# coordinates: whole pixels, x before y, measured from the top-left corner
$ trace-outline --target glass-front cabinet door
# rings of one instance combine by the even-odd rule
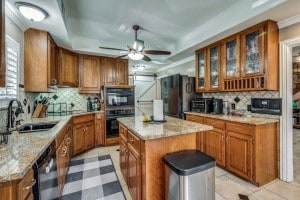
[[[206,49],[200,49],[200,50],[196,52],[196,71],[197,75],[196,80],[196,92],[200,92],[204,90],[205,89],[206,75]]]
[[[220,84],[219,85],[220,79],[220,45],[218,44],[219,45],[215,45],[208,48],[208,65],[209,83],[209,88],[210,90],[214,89],[218,89]]]
[[[230,37],[224,40],[222,46],[222,58],[223,74],[225,79],[236,78],[238,78],[240,75],[240,39],[239,35],[235,35],[237,36]]]
[[[242,57],[242,74],[243,76],[256,75],[263,74],[264,68],[264,46],[266,34],[265,27],[263,26],[258,26],[260,27],[255,27],[249,30],[245,31],[242,35],[241,41],[242,41],[241,49]]]

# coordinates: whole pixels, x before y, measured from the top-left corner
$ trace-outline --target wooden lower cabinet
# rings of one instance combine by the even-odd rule
[[[85,150],[87,150],[93,148],[95,145],[95,130],[94,121],[90,121],[92,122],[85,123],[85,131],[86,129],[84,141],[85,143]]]
[[[214,128],[213,130],[204,132],[204,153],[205,153],[215,158],[218,165],[221,166],[225,166],[225,131],[223,130],[218,129]]]
[[[127,185],[132,198],[137,200],[141,199],[141,165],[140,154],[133,148],[129,145],[128,146],[128,150],[127,169]]]
[[[73,154],[76,155],[84,151],[85,151],[85,133],[84,124],[76,124],[78,125],[74,125],[73,134]]]
[[[197,149],[215,158],[218,166],[222,167],[235,174],[259,186],[267,183],[277,178],[278,176],[278,145],[277,141],[278,133],[278,123],[271,123],[254,125],[220,120],[208,117],[203,117],[202,123],[215,127],[213,130],[197,134]],[[185,119],[192,121],[197,122],[196,118],[200,116],[194,116],[191,114],[187,114]]]
[[[120,138],[120,169],[126,183],[127,183],[128,189],[131,195],[132,199],[137,200],[141,199],[141,191],[142,187],[141,182],[142,177],[141,170],[141,161],[140,148],[139,144],[140,140],[127,130],[124,126],[120,125],[119,124]]]
[[[248,135],[238,133],[229,131],[226,134],[226,168],[231,171],[246,179],[251,180],[252,178],[252,137]]]
[[[73,155],[76,155],[81,153],[94,147],[95,145],[95,117],[92,113],[92,115],[87,115],[76,117],[73,120],[74,125],[73,132]]]
[[[59,196],[61,196],[65,182],[69,167],[70,160],[72,156],[72,126],[73,125],[69,124],[58,134],[56,141],[56,160],[57,168],[58,188],[58,192]]]
[[[105,143],[105,115],[103,113],[99,114],[97,113],[95,116],[95,145],[97,146],[101,145],[102,147]]]
[[[33,200],[33,193],[32,188],[36,181],[34,178],[33,171],[34,170],[30,169],[25,176],[18,184],[18,199],[21,200],[27,200],[31,199]]]

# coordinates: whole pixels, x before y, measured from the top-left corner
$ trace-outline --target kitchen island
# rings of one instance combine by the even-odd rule
[[[165,154],[188,149],[198,149],[200,145],[199,139],[203,131],[212,130],[212,126],[205,125],[170,117],[166,117],[166,122],[157,123],[153,122],[143,122],[142,116],[118,118],[120,129],[119,127],[120,137],[120,169],[130,191],[132,199],[147,199],[156,200],[164,199],[165,190],[164,177],[164,168],[162,158]]]

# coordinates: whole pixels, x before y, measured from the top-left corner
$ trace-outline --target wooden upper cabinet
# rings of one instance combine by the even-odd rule
[[[221,54],[221,62],[223,78],[226,79],[239,78],[240,76],[240,35],[235,35],[225,39],[222,41]]]
[[[207,52],[207,69],[208,81],[209,83],[207,88],[206,89],[206,90],[213,91],[219,90],[221,85],[221,72],[220,68],[221,54],[221,50],[220,52],[221,47],[220,43],[218,43],[208,47]]]
[[[48,86],[50,86],[57,85],[58,81],[57,56],[57,47],[55,43],[52,38],[48,35],[48,66],[51,66],[49,67],[48,68]]]
[[[101,67],[102,65],[104,73],[103,76],[103,81],[104,85],[128,85],[128,60],[122,59],[118,59],[106,57],[103,57]]]
[[[94,56],[80,55],[79,58],[79,75],[80,73],[79,80],[79,85],[80,93],[99,93],[101,85],[100,84],[100,61],[99,57]]]
[[[78,82],[79,84],[78,77],[78,56],[77,54],[67,50],[60,48],[59,51],[59,60],[58,71],[59,77],[58,81],[59,85],[66,86],[74,87],[78,87]]]
[[[57,76],[56,51],[56,45],[50,36],[47,32],[35,29],[29,29],[24,32],[24,87],[25,91],[30,92],[47,92],[49,86],[56,84]]]
[[[1,51],[0,60],[0,87],[5,87],[6,85],[6,73],[5,56],[5,0],[1,0],[0,6],[1,6],[0,8],[2,12],[1,16],[0,37],[0,47]]]
[[[122,59],[117,59],[116,64],[116,81],[117,85],[128,85],[128,60]]]
[[[279,47],[279,34],[276,22],[268,20],[226,38],[213,44],[196,51],[196,92],[213,92],[217,90],[222,91],[247,91],[270,90],[279,90]]]
[[[260,25],[248,29],[244,31],[241,35],[242,41],[241,47],[242,53],[242,75],[243,77],[256,75],[261,75],[265,72],[264,65],[264,58],[265,54],[264,47],[265,49],[266,31],[266,26],[264,25]]]
[[[204,48],[205,49],[201,49],[197,51],[196,52],[196,89],[195,87],[196,92],[201,92],[205,91],[205,88],[207,83],[207,79],[206,54],[206,49]]]
[[[111,58],[106,57],[102,58],[102,66],[104,70],[104,77],[103,75],[104,80],[104,84],[107,85],[115,85],[116,73],[116,68],[115,70],[116,63],[116,59],[112,58]]]

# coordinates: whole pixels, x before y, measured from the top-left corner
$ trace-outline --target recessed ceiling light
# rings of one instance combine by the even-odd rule
[[[48,13],[46,11],[39,7],[29,3],[23,2],[16,2],[16,4],[15,4],[22,15],[26,18],[32,21],[41,21],[45,19],[48,15]]]

